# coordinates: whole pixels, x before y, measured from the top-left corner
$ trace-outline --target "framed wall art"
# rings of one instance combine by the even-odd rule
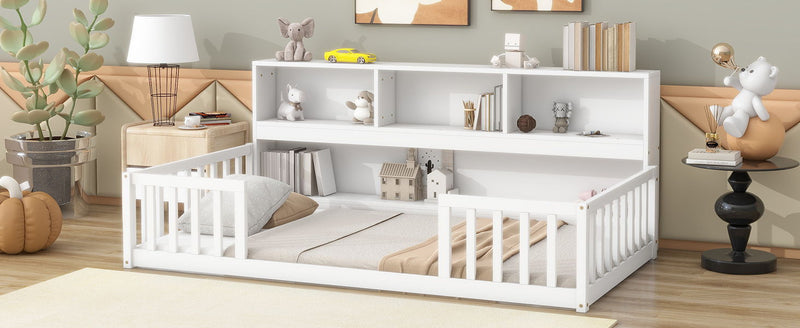
[[[355,24],[392,24],[415,25],[438,25],[465,26],[469,25],[469,0],[355,0]]]
[[[491,0],[491,9],[495,11],[547,11],[570,12],[583,12],[583,0]]]

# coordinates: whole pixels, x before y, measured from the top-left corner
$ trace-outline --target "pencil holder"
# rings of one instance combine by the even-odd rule
[[[473,129],[473,127],[475,120],[475,109],[473,108],[465,108],[464,111],[464,128],[467,129]]]

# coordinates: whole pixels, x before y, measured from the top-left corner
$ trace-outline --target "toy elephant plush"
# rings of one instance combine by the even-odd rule
[[[291,23],[284,18],[279,18],[278,23],[282,36],[291,40],[287,44],[284,51],[280,51],[276,52],[276,59],[279,61],[310,61],[312,58],[312,53],[306,49],[303,43],[303,38],[309,38],[313,36],[315,24],[314,19],[309,17],[304,20],[300,23]]]

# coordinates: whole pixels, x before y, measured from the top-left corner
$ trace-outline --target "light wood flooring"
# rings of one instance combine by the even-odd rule
[[[619,327],[800,327],[800,260],[779,259],[778,271],[772,274],[753,276],[722,275],[704,270],[699,266],[699,253],[694,252],[661,249],[659,258],[643,267],[592,306],[589,313],[584,315],[617,319]],[[66,220],[60,237],[50,249],[38,253],[15,256],[0,254],[0,295],[86,267],[121,270],[121,224],[119,207],[94,205],[88,217]],[[517,306],[465,300],[457,300],[435,297],[445,301],[524,309],[576,315],[575,311],[546,308]],[[210,277],[216,279],[245,281],[253,283],[279,283],[240,279]],[[140,272],[157,272],[147,270],[135,269]],[[402,296],[407,297],[430,297],[426,296]]]

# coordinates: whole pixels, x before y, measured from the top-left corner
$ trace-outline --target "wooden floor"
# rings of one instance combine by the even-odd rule
[[[618,319],[620,327],[800,327],[800,260],[779,260],[777,273],[754,276],[722,275],[699,268],[699,252],[660,250],[658,259],[646,265],[592,306],[587,315]],[[10,256],[0,253],[0,295],[86,267],[121,270],[121,224],[119,207],[93,206],[89,217],[66,220],[60,238],[50,249],[34,254]],[[573,311],[547,308],[525,307],[464,300],[449,300],[454,301],[568,314],[577,314]],[[255,283],[270,283],[260,281],[244,280]],[[215,279],[242,280],[216,277]],[[136,269],[141,272],[156,272]]]

